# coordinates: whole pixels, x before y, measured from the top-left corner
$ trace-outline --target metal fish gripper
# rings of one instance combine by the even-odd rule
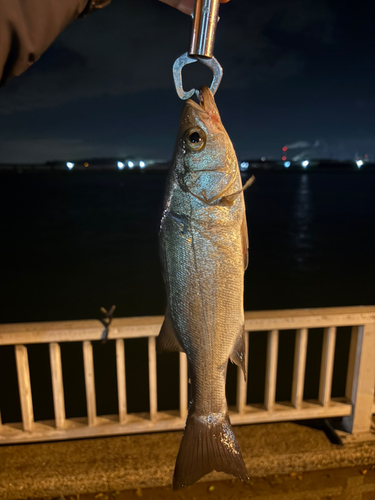
[[[176,90],[179,97],[184,100],[191,98],[195,92],[198,96],[199,91],[195,89],[187,91],[183,90],[182,75],[182,69],[187,65],[198,61],[207,66],[213,71],[213,79],[210,88],[212,94],[215,94],[220,84],[223,74],[223,69],[219,63],[213,55],[214,46],[220,0],[196,0],[192,26],[191,37],[189,51],[178,58],[173,65],[173,74]]]

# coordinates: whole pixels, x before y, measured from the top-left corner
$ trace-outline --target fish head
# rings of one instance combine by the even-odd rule
[[[237,160],[233,146],[223,125],[211,90],[207,87],[203,87],[200,91],[199,104],[191,100],[186,101],[182,111],[174,158],[174,163],[177,169],[179,183],[182,189],[207,204],[213,203],[229,191],[239,174]]]

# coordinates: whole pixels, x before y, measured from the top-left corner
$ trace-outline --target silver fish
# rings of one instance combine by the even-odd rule
[[[192,393],[186,425],[176,462],[173,485],[177,489],[190,485],[213,470],[226,472],[244,480],[248,478],[246,468],[229,420],[225,389],[228,359],[242,367],[245,375],[244,343],[243,277],[248,257],[248,241],[243,189],[237,159],[231,142],[223,126],[212,93],[206,86],[200,90],[200,105],[189,99],[183,107],[173,161],[167,183],[165,206],[160,229],[161,255],[168,300],[165,318],[157,343],[158,350],[183,351],[187,354]]]

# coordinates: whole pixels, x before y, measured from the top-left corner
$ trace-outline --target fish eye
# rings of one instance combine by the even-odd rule
[[[186,131],[184,135],[184,140],[186,144],[191,150],[196,151],[200,150],[205,146],[206,142],[206,136],[203,130],[199,128],[195,127]]]
[[[189,137],[190,142],[195,143],[200,143],[202,139],[198,133],[199,132],[193,132]]]

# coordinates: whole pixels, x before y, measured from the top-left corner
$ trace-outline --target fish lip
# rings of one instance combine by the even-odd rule
[[[208,87],[204,86],[200,89],[198,98],[199,100],[199,104],[191,99],[187,100],[188,105],[201,112],[202,111],[209,112],[213,110],[217,110],[213,95],[211,91]]]
[[[218,110],[217,109],[216,104],[214,98],[214,97],[211,91],[207,86],[203,86],[200,90],[199,92],[199,96],[200,106],[206,111]]]

